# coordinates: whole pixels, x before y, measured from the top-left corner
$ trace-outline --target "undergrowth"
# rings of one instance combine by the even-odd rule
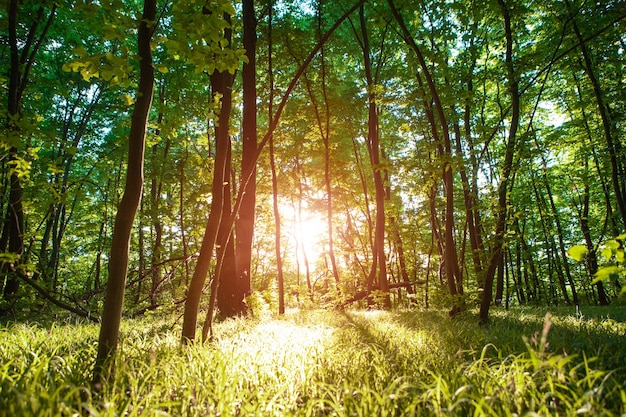
[[[621,309],[591,309],[582,316],[558,309],[546,316],[545,310],[519,308],[508,311],[494,311],[490,326],[478,327],[475,313],[451,319],[443,311],[363,312],[294,311],[281,318],[230,319],[218,324],[213,342],[180,347],[180,324],[166,317],[124,320],[114,382],[94,392],[90,380],[97,347],[97,325],[73,323],[46,325],[31,323],[7,324],[0,328],[0,416],[387,416],[527,416],[620,415],[626,413],[626,357],[622,345],[626,331],[626,324]]]

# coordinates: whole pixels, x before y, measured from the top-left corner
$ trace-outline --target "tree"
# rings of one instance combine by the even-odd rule
[[[30,24],[23,40],[18,38],[19,0],[10,0],[8,4],[8,35],[10,58],[7,112],[6,130],[7,134],[2,143],[4,149],[8,154],[7,172],[9,187],[6,209],[0,240],[0,252],[9,254],[9,261],[4,261],[1,266],[3,274],[8,277],[3,292],[3,299],[8,300],[13,299],[19,290],[19,279],[13,272],[18,268],[24,251],[24,232],[23,192],[22,177],[27,174],[24,169],[24,156],[20,155],[22,144],[21,134],[23,121],[22,106],[23,96],[29,81],[29,75],[38,52],[56,15],[56,4],[47,12],[45,6],[40,6],[34,14],[34,19],[24,25]],[[40,25],[44,26],[38,34]]]
[[[251,293],[250,273],[256,200],[256,168],[255,157],[257,149],[257,119],[256,62],[256,21],[253,0],[242,0],[243,20],[243,46],[246,51],[247,62],[243,63],[242,74],[243,104],[242,137],[242,163],[241,172],[251,171],[252,175],[246,182],[242,181],[244,192],[241,206],[236,221],[236,250],[238,285],[241,296],[247,296]]]
[[[144,0],[142,16],[137,35],[137,47],[139,62],[139,80],[128,142],[129,146],[126,179],[123,196],[118,207],[113,234],[109,259],[109,279],[107,285],[98,345],[98,351],[94,371],[94,382],[99,385],[106,376],[106,367],[114,356],[117,348],[127,274],[132,226],[141,200],[143,185],[143,167],[146,131],[154,90],[154,72],[151,48],[151,41],[156,25],[157,0]]]
[[[495,271],[503,264],[503,249],[508,210],[508,193],[511,186],[513,161],[516,148],[517,131],[519,127],[520,111],[520,99],[519,86],[513,60],[513,50],[514,44],[510,9],[504,0],[497,0],[503,18],[506,43],[506,53],[505,60],[506,64],[508,88],[511,100],[511,118],[509,126],[505,157],[501,169],[500,182],[498,186],[498,203],[496,215],[496,224],[495,237],[489,262],[485,274],[484,291],[479,314],[481,323],[487,323],[489,309],[493,296],[493,283]]]
[[[422,77],[426,80],[428,96],[425,91],[423,96],[425,111],[429,116],[429,123],[443,163],[443,171],[442,176],[445,193],[445,220],[443,261],[450,294],[454,300],[450,315],[455,315],[465,309],[463,301],[458,299],[463,293],[462,278],[460,272],[454,235],[455,222],[454,217],[454,182],[453,167],[451,163],[452,158],[450,133],[444,107],[436,84],[422,52],[409,31],[400,13],[392,0],[387,0],[393,15],[401,30],[403,39],[415,54],[418,60],[422,74],[418,74],[418,77]],[[419,80],[420,85],[424,84]]]

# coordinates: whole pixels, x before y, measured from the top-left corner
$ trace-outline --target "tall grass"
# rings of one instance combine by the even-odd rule
[[[93,392],[89,377],[96,351],[97,325],[70,323],[54,325],[12,324],[0,328],[0,416],[411,416],[521,416],[620,415],[626,412],[626,355],[623,347],[626,325],[621,310],[590,310],[582,317],[557,309],[546,321],[545,310],[518,309],[494,312],[491,326],[477,327],[475,313],[451,320],[443,311],[361,312],[293,311],[281,318],[227,320],[218,325],[214,342],[181,347],[179,324],[167,318],[124,321],[122,331],[122,341],[115,366],[115,382]]]

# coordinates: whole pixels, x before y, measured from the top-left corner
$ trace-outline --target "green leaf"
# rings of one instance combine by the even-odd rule
[[[613,252],[610,248],[606,247],[603,247],[601,251],[601,255],[607,262],[611,259]]]
[[[569,257],[579,262],[583,260],[587,252],[587,247],[582,245],[576,245],[568,249],[567,254]]]
[[[592,283],[596,283],[603,280],[608,280],[612,275],[616,275],[621,273],[624,269],[617,266],[609,266],[601,268],[595,273],[595,278],[592,282]]]
[[[84,47],[80,46],[73,49],[72,52],[77,55],[84,58],[84,56],[85,58],[88,54]]]

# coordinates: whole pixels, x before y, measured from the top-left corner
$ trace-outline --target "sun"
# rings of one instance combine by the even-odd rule
[[[322,214],[303,206],[299,207],[286,206],[281,209],[284,222],[284,229],[287,233],[289,240],[289,249],[288,254],[299,267],[301,271],[305,271],[308,266],[309,272],[313,272],[323,259],[327,237],[326,228],[327,230],[326,221]]]

